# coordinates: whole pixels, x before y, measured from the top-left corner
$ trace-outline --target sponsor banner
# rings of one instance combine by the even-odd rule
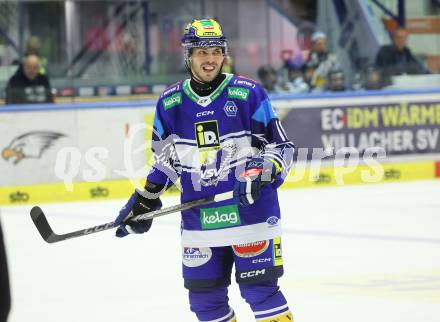
[[[21,186],[0,187],[0,205],[20,205],[27,204],[32,205],[50,202],[64,202],[94,200],[103,200],[123,198],[128,198],[134,189],[134,185],[128,180],[110,180],[97,183],[91,182],[83,182],[75,183],[73,188],[70,192],[62,183]],[[135,183],[142,184],[145,179],[139,179]]]
[[[416,162],[394,163],[384,163],[371,166],[364,165],[349,167],[324,167],[314,168],[297,165],[292,170],[287,177],[282,187],[287,188],[293,188],[323,186],[331,186],[349,184],[376,183],[381,183],[407,181],[416,180],[431,179],[435,178],[435,161],[418,161]]]
[[[344,147],[353,147],[357,149],[361,156],[367,148],[380,147],[384,149],[387,156],[398,155],[407,155],[440,153],[440,98],[434,98],[430,100],[425,100],[416,95],[399,99],[399,96],[385,97],[382,102],[372,100],[364,102],[357,100],[346,100],[339,103],[335,100],[333,106],[323,105],[314,105],[309,102],[309,106],[302,108],[301,104],[292,100],[292,108],[283,117],[282,122],[289,138],[293,140],[297,147],[318,148],[337,151]]]
[[[57,178],[54,171],[57,152],[64,146],[78,146],[77,115],[77,111],[67,110],[60,112],[36,112],[2,113],[0,124],[2,130],[0,138],[0,150],[1,154],[0,163],[0,186],[5,186],[28,185],[32,184],[56,182],[61,180]]]
[[[127,198],[133,190],[133,183],[129,180],[109,180],[98,182],[73,182],[73,188],[69,191],[63,183],[26,185],[0,186],[0,205],[13,205],[28,204],[32,205],[40,203],[57,202],[67,202],[76,201]],[[352,169],[340,167],[324,167],[317,169],[306,168],[292,170],[281,188],[296,188],[330,186],[341,184],[354,184],[369,183],[364,180],[365,175],[375,173],[372,168],[365,166],[359,166]],[[440,178],[440,162],[429,161],[429,162],[389,163],[380,165],[383,170],[380,174],[378,183],[411,181],[415,180]],[[225,210],[226,216],[220,216],[224,211],[219,212],[217,208],[208,208],[205,219],[205,227],[211,227],[219,225],[234,225],[240,221],[239,217],[229,215],[230,208]],[[279,221],[272,217],[267,220],[270,226],[277,226]],[[142,185],[146,179],[141,177],[135,183]],[[218,214],[211,213],[212,209],[217,210]],[[179,193],[176,189],[170,189],[174,193]],[[209,217],[210,213],[214,217]]]
[[[146,152],[152,144],[145,146],[145,137],[151,139],[152,119],[154,114],[152,110],[146,111],[142,109],[110,108],[112,109],[74,109],[12,113],[12,112],[1,113],[1,122],[2,134],[0,138],[0,186],[14,186],[66,182],[71,185],[75,182],[100,182],[106,180],[143,177],[147,174],[146,159]]]

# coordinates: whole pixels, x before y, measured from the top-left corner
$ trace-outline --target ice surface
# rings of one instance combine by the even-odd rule
[[[440,180],[395,184],[366,185],[280,191],[284,228],[283,245],[285,274],[280,283],[298,322],[440,322]],[[109,231],[53,244],[46,244],[40,237],[29,216],[30,206],[2,207],[2,224],[6,240],[13,295],[13,309],[9,322],[117,322],[196,321],[187,304],[187,294],[182,285],[180,259],[179,214],[169,215],[156,220],[149,234],[118,239]],[[112,221],[125,200],[42,205],[54,230],[61,233]],[[237,313],[239,322],[253,322],[251,311],[239,296],[237,285],[233,283],[230,289],[231,304]],[[169,197],[164,200],[165,206],[177,203],[178,197]]]

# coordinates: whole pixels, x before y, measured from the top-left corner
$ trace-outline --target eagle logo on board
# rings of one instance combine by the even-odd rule
[[[45,151],[53,145],[55,141],[62,137],[66,136],[65,134],[49,131],[33,131],[21,135],[13,139],[7,147],[3,149],[1,154],[3,159],[7,161],[11,160],[15,166],[17,164],[22,160],[27,158],[31,158],[40,159]]]

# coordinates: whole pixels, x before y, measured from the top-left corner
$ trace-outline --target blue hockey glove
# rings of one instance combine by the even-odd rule
[[[263,186],[272,182],[281,170],[280,166],[273,161],[264,159],[260,157],[255,157],[247,164],[245,170],[236,181],[234,188],[234,200],[242,206],[249,206],[259,199],[261,195],[261,189]]]
[[[130,218],[138,215],[147,213],[162,208],[162,201],[158,198],[149,199],[143,196],[135,190],[126,204],[120,211],[118,217],[115,219],[114,226],[119,226],[116,232],[116,237],[124,237],[131,233],[139,234],[147,232],[151,227],[152,223],[152,219],[146,220],[130,220]],[[156,192],[152,191],[151,186],[160,187],[157,185],[151,184],[147,184],[146,191],[156,193],[162,189],[155,190]]]

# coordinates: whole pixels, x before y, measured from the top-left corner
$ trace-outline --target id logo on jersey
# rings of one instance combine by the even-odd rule
[[[220,148],[220,143],[219,134],[217,120],[209,121],[195,123],[195,134],[197,142],[198,149],[209,148]]]
[[[281,238],[279,237],[273,239],[273,254],[274,266],[282,266],[283,264],[282,251],[281,242]]]

